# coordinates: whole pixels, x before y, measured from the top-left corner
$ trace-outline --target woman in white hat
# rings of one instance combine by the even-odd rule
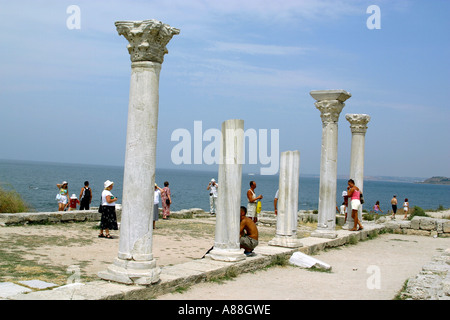
[[[110,180],[104,181],[104,189],[102,193],[102,200],[101,204],[102,208],[101,212],[100,233],[97,237],[103,237],[111,239],[110,230],[118,230],[117,220],[116,215],[115,207],[115,203],[118,199],[111,192],[114,183]],[[105,234],[102,232],[105,231]]]
[[[65,181],[64,180],[61,184],[57,184],[58,190],[59,188],[59,193],[57,194],[58,206],[58,211],[64,211],[65,208],[68,204],[68,183]]]

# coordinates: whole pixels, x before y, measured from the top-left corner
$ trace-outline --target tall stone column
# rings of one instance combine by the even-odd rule
[[[156,265],[156,261],[153,257],[152,249],[153,196],[154,190],[159,99],[159,77],[164,54],[168,53],[166,46],[173,36],[179,34],[179,30],[156,20],[146,20],[142,21],[120,21],[115,23],[119,35],[123,35],[129,42],[127,47],[131,60],[131,74],[124,173],[121,225],[118,257],[107,270],[98,274],[101,278],[122,283],[147,285],[159,281],[160,270]]]
[[[278,210],[276,230],[276,235],[272,240],[268,242],[269,245],[287,247],[301,247],[302,245],[299,239],[297,239],[297,227],[298,223],[297,219],[299,190],[299,177],[300,155],[300,151],[287,151],[281,153],[280,161],[278,201]]]
[[[357,187],[363,192],[364,176],[364,165],[365,143],[365,136],[367,129],[367,125],[371,118],[366,114],[347,114],[345,118],[349,121],[352,134],[350,167],[350,179],[354,180]],[[354,220],[351,216],[351,209],[348,209],[347,220],[343,228],[346,229],[350,226],[353,228]],[[358,217],[359,221],[362,221],[362,205],[361,205],[358,212]],[[351,199],[349,199],[349,207],[350,203]]]
[[[310,235],[315,237],[334,238],[337,236],[335,232],[336,206],[337,170],[338,132],[338,121],[340,113],[345,105],[344,102],[352,95],[343,90],[322,90],[320,91],[311,91],[311,96],[316,100],[315,105],[317,109],[321,112],[322,128],[322,142],[321,155],[320,178],[319,197],[318,220],[318,225],[316,230]]]
[[[214,247],[207,256],[214,260],[227,261],[233,262],[245,259],[245,256],[240,248],[240,215],[241,197],[242,167],[244,152],[244,120],[232,120],[222,122],[222,136],[218,177],[220,186],[218,189],[218,196],[216,212],[216,223]]]

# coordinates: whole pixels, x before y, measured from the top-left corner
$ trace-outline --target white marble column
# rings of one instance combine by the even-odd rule
[[[295,247],[301,247],[302,245],[299,239],[297,239],[297,227],[298,223],[297,219],[299,190],[300,151],[287,151],[281,153],[280,161],[278,201],[278,211],[276,229],[276,235],[272,240],[268,242],[269,245],[294,248]]]
[[[222,139],[221,143],[218,179],[220,186],[218,189],[218,196],[216,212],[216,219],[215,240],[214,247],[207,256],[214,260],[227,261],[231,262],[245,259],[245,255],[240,247],[240,215],[241,197],[242,167],[244,152],[244,120],[233,120],[222,122]]]
[[[168,52],[166,46],[173,36],[179,34],[179,30],[155,20],[143,21],[120,21],[115,23],[119,35],[123,35],[129,42],[127,47],[131,58],[131,74],[128,115],[123,191],[122,210],[118,257],[108,269],[97,274],[103,279],[129,284],[139,284],[146,285],[159,281],[160,268],[156,267],[156,261],[153,257],[152,250],[153,195],[154,191],[159,100],[159,77],[164,55]]]
[[[367,129],[367,125],[371,118],[366,114],[347,114],[345,118],[349,121],[352,134],[350,168],[350,179],[354,180],[357,187],[363,192],[364,176],[364,165],[365,143],[365,136]],[[350,225],[353,229],[354,220],[351,216],[351,208],[347,216],[347,220],[343,228],[347,229]],[[361,205],[358,212],[358,218],[361,223],[362,220],[362,209],[363,205]],[[351,199],[349,199],[349,207],[350,205]]]
[[[334,238],[337,236],[335,231],[336,207],[337,169],[338,133],[338,121],[340,113],[345,105],[344,102],[352,96],[347,92],[343,90],[323,90],[319,91],[311,91],[311,96],[316,100],[315,105],[317,109],[321,112],[322,128],[322,142],[321,155],[320,178],[319,197],[318,220],[318,225],[316,230],[310,235],[315,237]]]

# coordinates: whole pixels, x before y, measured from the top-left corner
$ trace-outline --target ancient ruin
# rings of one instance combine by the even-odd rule
[[[152,194],[155,181],[156,151],[159,101],[159,77],[164,54],[168,53],[166,46],[173,36],[179,34],[180,30],[155,20],[146,20],[142,21],[119,21],[115,23],[119,35],[123,35],[129,42],[127,47],[131,60],[131,75],[124,174],[123,189],[122,214],[120,234],[119,253],[113,264],[108,267],[107,271],[98,274],[101,278],[128,284],[150,284],[158,281],[160,272],[152,253],[152,237],[153,203],[148,200],[148,195]]]
[[[347,121],[349,121],[352,134],[351,149],[350,169],[350,173],[349,177],[355,181],[355,185],[363,192],[364,184],[364,164],[365,142],[365,136],[367,129],[367,124],[370,120],[370,116],[366,114],[347,114],[346,117]],[[342,228],[349,228],[349,226],[353,226],[354,221],[351,215],[352,214],[348,214],[346,223]],[[358,212],[358,220],[362,222],[362,211],[363,205],[360,205]]]
[[[241,185],[242,179],[242,169],[244,145],[244,120],[232,120],[222,122],[222,139],[221,143],[219,171],[218,178],[220,182],[220,186],[218,189],[218,197],[214,248],[208,255],[211,259],[223,261],[235,261],[244,260],[245,256],[240,248],[239,234],[240,228]]]
[[[297,231],[298,219],[297,215],[298,209],[299,187],[300,151],[287,151],[281,153],[279,179],[278,202],[278,211],[276,227],[276,236],[268,243],[269,245],[287,247],[298,247],[303,246],[297,236]]]
[[[317,230],[311,235],[317,237],[332,238],[336,237],[335,229],[336,207],[337,163],[338,133],[338,121],[340,113],[345,105],[344,102],[352,96],[344,90],[322,90],[320,91],[311,91],[310,94],[316,100],[315,105],[317,109],[321,112],[322,128],[322,140],[321,159],[320,174],[319,203],[318,214],[319,214]]]

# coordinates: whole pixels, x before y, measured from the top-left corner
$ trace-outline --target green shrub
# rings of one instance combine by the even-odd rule
[[[412,220],[414,216],[428,216],[422,208],[417,206],[414,206],[414,207],[408,219],[411,220]]]
[[[0,187],[0,213],[12,213],[25,212],[30,211],[30,207],[15,190],[6,190]]]

